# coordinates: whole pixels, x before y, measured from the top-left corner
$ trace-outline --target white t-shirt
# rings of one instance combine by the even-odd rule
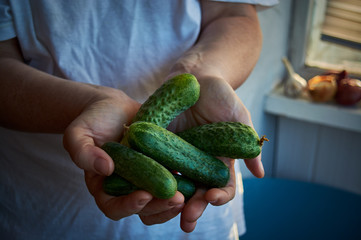
[[[181,0],[177,1],[161,0],[144,1],[126,0],[119,1],[67,0],[56,1],[36,0],[29,1],[15,0],[0,0],[0,42],[17,36],[26,63],[45,72],[70,80],[108,86],[120,89],[133,98],[142,102],[164,81],[169,69],[178,58],[195,43],[199,34],[201,17],[200,3],[196,0]],[[173,239],[236,239],[245,232],[242,195],[243,191],[240,173],[238,171],[238,186],[236,198],[226,205],[217,207],[209,206],[199,220],[195,231],[189,234],[182,232],[179,226],[179,216],[163,224],[145,226],[136,215],[116,221],[108,219],[97,207],[84,182],[83,171],[76,166],[63,148],[61,135],[26,133],[0,128],[0,239]],[[254,1],[250,0],[240,2],[261,3],[266,6],[276,4],[276,0]]]

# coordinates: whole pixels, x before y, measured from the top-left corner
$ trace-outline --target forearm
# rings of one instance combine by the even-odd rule
[[[96,94],[96,89],[92,86],[63,79],[42,72],[26,65],[17,59],[11,58],[0,58],[0,76],[3,76],[1,82],[1,102],[0,106],[1,118],[1,126],[19,130],[27,131],[56,133],[63,132],[66,127],[83,109],[86,105]]]
[[[23,60],[18,43],[16,38],[1,42],[0,43],[0,126],[23,131],[50,133],[63,133],[69,124],[86,108],[92,103],[106,99],[114,99],[114,101],[106,101],[111,104],[115,103],[119,104],[124,111],[124,115],[132,114],[131,105],[134,101],[121,91],[115,89],[72,81],[56,77],[26,65]],[[125,121],[128,116],[124,116]]]
[[[172,70],[174,72],[186,71],[194,74],[201,80],[204,75],[209,76],[215,76],[225,79],[234,89],[240,86],[247,78],[251,72],[257,61],[261,50],[262,40],[262,36],[257,17],[256,11],[253,6],[243,4],[241,12],[225,12],[220,14],[226,15],[212,20],[212,13],[208,14],[209,10],[213,6],[205,6],[203,14],[206,19],[202,27],[203,29],[198,41],[177,63]]]

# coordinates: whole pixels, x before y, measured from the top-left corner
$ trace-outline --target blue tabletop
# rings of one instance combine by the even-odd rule
[[[287,239],[293,240],[302,239],[324,239],[361,240],[361,195],[359,195],[334,188],[321,185],[297,181],[271,178],[257,179],[244,179],[244,202],[247,233],[239,239],[246,240],[255,239],[259,240],[266,239],[276,239],[280,240]]]

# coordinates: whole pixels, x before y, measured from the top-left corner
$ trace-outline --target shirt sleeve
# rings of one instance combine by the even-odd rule
[[[9,4],[8,0],[0,0],[0,41],[2,41],[10,39],[15,37],[16,36],[11,9]]]

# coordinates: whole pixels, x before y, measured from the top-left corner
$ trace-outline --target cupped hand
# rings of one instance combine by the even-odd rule
[[[169,126],[169,130],[176,132],[184,130],[194,126],[215,122],[226,121],[241,122],[250,126],[253,127],[253,126],[250,114],[248,110],[230,85],[222,78],[210,77],[206,77],[198,78],[196,75],[201,86],[200,98],[196,104],[176,118]],[[264,176],[264,171],[261,159],[261,154],[255,158],[251,159],[246,159],[245,163],[253,175],[260,178]]]
[[[128,195],[116,197],[106,194],[103,190],[102,185],[104,178],[104,176],[88,171],[85,171],[85,177],[86,183],[90,192],[93,196],[99,209],[109,218],[114,220],[118,220],[137,213],[144,224],[149,225],[157,224],[165,222],[177,216],[184,206],[184,196],[178,191],[171,199],[159,199],[155,198],[149,193],[142,190],[138,190]]]
[[[170,199],[163,200],[154,198],[151,194],[145,191],[137,191],[125,196],[116,197],[108,195],[103,191],[102,184],[105,177],[111,174],[114,170],[114,165],[113,161],[107,153],[100,148],[106,141],[119,141],[122,135],[124,124],[129,124],[141,105],[130,98],[122,92],[118,90],[106,87],[94,86],[99,92],[87,105],[79,115],[67,128],[64,134],[63,142],[65,148],[69,153],[75,164],[85,172],[85,180],[89,191],[93,196],[98,207],[106,216],[114,220],[118,220],[133,214],[138,214],[143,222],[148,225],[167,221],[179,214],[184,204],[184,198],[182,194],[178,192]]]
[[[249,112],[230,85],[223,78],[209,77],[198,78],[201,86],[201,92],[199,100],[195,105],[175,119],[168,129],[175,132],[184,130],[194,126],[213,122],[226,121],[241,122],[253,127]],[[225,204],[234,198],[235,194],[236,186],[235,182],[234,159],[222,158],[223,161],[229,166],[231,174],[230,180],[226,187],[222,188],[215,188],[207,190],[203,189],[198,189],[196,193],[187,203],[182,211],[181,220],[181,228],[186,232],[190,232],[194,230],[198,219],[203,213],[209,202],[213,205],[221,205]],[[264,172],[261,160],[261,154],[255,158],[251,159],[246,159],[245,163],[248,168],[255,176],[260,178],[264,176]]]

